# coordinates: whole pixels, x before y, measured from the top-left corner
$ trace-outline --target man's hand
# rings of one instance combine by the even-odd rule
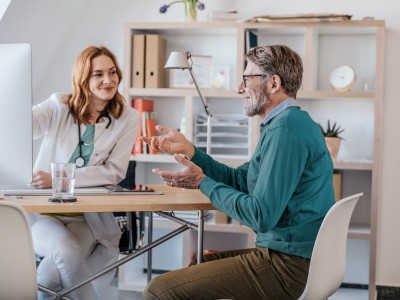
[[[165,126],[157,125],[156,128],[159,132],[164,134],[159,136],[145,137],[141,137],[142,141],[148,144],[154,149],[170,154],[174,154],[176,153],[184,155],[190,159],[194,154],[194,147],[185,137],[185,136],[176,130],[164,127]]]
[[[179,187],[189,189],[198,189],[201,182],[206,176],[203,173],[202,169],[193,163],[182,156],[178,154],[174,154],[175,160],[185,167],[184,169],[179,171],[164,171],[157,168],[152,170],[153,173],[161,177],[167,185],[175,187]]]
[[[52,180],[51,173],[49,173],[42,171],[38,171],[34,173],[33,174],[32,181],[31,185],[36,188],[51,188],[52,186]]]

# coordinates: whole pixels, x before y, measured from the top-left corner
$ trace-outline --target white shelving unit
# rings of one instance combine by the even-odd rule
[[[214,115],[211,119],[211,134],[210,154],[216,157],[220,156],[231,157],[235,156],[238,157],[242,156],[245,160],[250,155],[249,151],[250,145],[249,137],[251,134],[250,119],[244,115],[222,114],[219,115]],[[199,114],[195,116],[194,127],[194,144],[202,151],[206,152],[207,140],[207,115],[203,114]]]
[[[302,58],[304,67],[303,84],[297,98],[299,106],[308,111],[315,121],[325,125],[328,119],[335,121],[345,129],[344,136],[338,159],[334,164],[336,170],[342,174],[342,197],[361,192],[365,193],[355,209],[351,223],[349,235],[349,245],[355,244],[365,256],[353,257],[354,251],[350,249],[347,263],[350,274],[345,276],[345,282],[352,284],[367,284],[369,288],[369,299],[375,299],[376,289],[376,262],[377,224],[379,200],[378,196],[380,172],[381,140],[383,104],[383,77],[385,34],[385,22],[381,20],[364,20],[362,21],[238,23],[234,22],[142,23],[125,23],[124,86],[124,94],[127,99],[138,97],[153,99],[155,109],[158,113],[158,123],[174,128],[179,128],[183,117],[186,121],[186,137],[195,143],[200,143],[201,130],[196,124],[196,116],[204,111],[201,102],[195,89],[179,89],[166,87],[148,89],[131,87],[127,83],[131,82],[132,48],[132,36],[136,34],[158,34],[166,40],[166,55],[173,51],[189,51],[194,55],[212,56],[212,64],[229,66],[229,90],[209,89],[202,89],[202,93],[209,101],[211,112],[215,115],[242,115],[242,98],[235,89],[241,78],[244,66],[245,34],[248,29],[257,35],[258,45],[285,44],[297,51]],[[136,155],[131,157],[138,162],[137,179],[147,183],[160,183],[159,179],[151,175],[150,169],[164,163],[171,169],[179,167],[169,155]],[[217,160],[232,166],[236,166],[248,160],[253,152],[259,137],[259,118],[250,118],[247,143],[249,150],[246,154],[235,155],[222,149],[216,154],[212,154]],[[329,74],[335,67],[348,63],[356,72],[356,84],[349,92],[336,92],[329,85]],[[368,267],[368,277],[350,273],[361,264]],[[214,228],[217,232],[223,232],[219,225],[209,225],[205,237]],[[372,82],[374,87],[366,89],[363,84],[367,81]],[[191,248],[184,244],[186,250]],[[230,227],[234,233],[236,228]]]

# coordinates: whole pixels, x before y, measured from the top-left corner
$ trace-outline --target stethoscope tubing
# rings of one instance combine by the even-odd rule
[[[82,140],[81,135],[81,131],[80,126],[81,124],[79,120],[78,123],[78,133],[79,143],[78,141],[79,149],[79,156],[75,159],[75,163],[77,168],[80,168],[84,166],[86,162],[82,154],[82,146],[84,143]],[[101,114],[96,120],[96,124],[101,118],[105,118],[109,121],[108,122],[105,128],[106,130],[110,126],[112,121],[111,117],[107,114]]]

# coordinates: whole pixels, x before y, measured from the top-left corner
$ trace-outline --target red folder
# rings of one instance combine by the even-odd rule
[[[136,98],[132,100],[132,105],[138,112],[139,110],[139,126],[138,133],[135,140],[132,152],[134,154],[139,154],[143,153],[143,143],[140,138],[143,134],[142,128],[143,116],[143,112],[152,112],[153,110],[154,105],[154,101],[149,99],[137,98]]]

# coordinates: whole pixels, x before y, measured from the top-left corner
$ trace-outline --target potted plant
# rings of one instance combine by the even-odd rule
[[[326,130],[319,124],[320,127],[323,134],[325,138],[326,144],[331,156],[332,160],[336,161],[340,146],[341,140],[343,140],[343,138],[339,135],[344,131],[335,121],[331,127],[330,119],[329,121],[328,119]]]

